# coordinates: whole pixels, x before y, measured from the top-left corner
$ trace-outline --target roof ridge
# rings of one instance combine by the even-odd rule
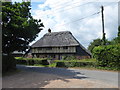
[[[60,31],[58,32],[51,32],[52,33],[62,33],[67,32],[72,33],[69,31]],[[47,33],[45,34],[47,34],[50,32]]]

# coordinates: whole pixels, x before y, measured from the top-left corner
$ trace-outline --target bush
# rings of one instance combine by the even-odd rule
[[[47,58],[21,58],[23,57],[19,58],[17,57],[16,56],[17,64],[29,65],[40,64],[45,65],[49,65],[49,61],[48,63]]]
[[[16,69],[16,62],[15,58],[11,55],[2,55],[2,72],[4,73],[10,70],[12,70]]]
[[[81,60],[73,60],[67,61],[63,60],[59,61],[57,60],[54,62],[58,63],[56,65],[56,67],[96,67],[96,62],[91,61],[90,63],[90,61],[86,62],[88,61],[84,62]]]
[[[49,62],[46,60],[42,60],[42,65],[49,65]]]
[[[62,60],[75,60],[77,58],[74,56],[68,56],[66,55],[62,57]]]
[[[57,62],[56,65],[56,67],[66,67],[65,63],[63,62]]]
[[[93,51],[93,58],[94,56],[97,60],[98,67],[99,66],[104,67],[108,67],[114,69],[112,68],[119,70],[120,70],[120,62],[119,64],[120,60],[120,45],[109,45],[107,46],[99,46],[94,48]]]

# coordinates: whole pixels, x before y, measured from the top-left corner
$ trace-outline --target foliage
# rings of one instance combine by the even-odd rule
[[[91,67],[96,66],[96,60],[94,59],[84,59],[82,60],[69,60],[71,61],[61,60],[62,61],[58,60],[60,61],[56,60],[55,63],[56,61],[56,67]]]
[[[75,60],[77,58],[74,56],[68,56],[66,55],[62,57],[62,60]]]
[[[19,57],[21,58],[16,57],[17,63],[18,64],[31,65],[40,64],[45,65],[49,65],[49,61],[48,63],[47,58],[23,58]]]
[[[96,62],[96,59],[83,59],[79,60],[75,59],[77,60],[54,60],[54,62]]]
[[[30,2],[15,3],[9,2],[3,2],[2,5],[2,40],[3,38],[2,43],[3,53],[10,53],[16,50],[19,50],[24,51],[26,49],[30,42],[31,42],[36,38],[38,33],[42,30],[42,27],[44,27],[43,23],[41,23],[41,20],[37,20],[32,18],[30,11],[31,7],[30,9]]]
[[[94,47],[95,47],[103,45],[102,44],[102,40],[98,38],[99,39],[94,39],[90,44],[88,47],[88,49],[92,54]],[[111,42],[106,39],[105,41],[108,46]]]
[[[105,67],[109,67],[112,68],[110,67],[117,69],[117,70],[120,69],[120,62],[119,64],[120,60],[120,51],[119,53],[120,49],[120,44],[116,45],[99,46],[94,48],[93,51],[93,55],[97,60],[97,62],[98,66]]]
[[[16,68],[16,61],[12,55],[6,56],[8,55],[2,55],[2,71],[3,73],[7,72],[11,70],[15,70]]]
[[[56,67],[67,67],[65,64],[65,62],[57,62],[56,65]]]
[[[57,62],[56,65],[56,67],[95,67],[96,65],[96,63],[90,62]]]
[[[47,58],[27,58],[19,57],[15,57],[15,59],[20,60],[47,60]]]
[[[92,51],[95,46],[99,46],[103,44],[102,43],[101,39],[96,39],[94,40],[92,41],[94,42],[91,42],[88,48],[88,50],[92,52]]]

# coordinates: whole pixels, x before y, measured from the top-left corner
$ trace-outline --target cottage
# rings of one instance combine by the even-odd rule
[[[63,58],[65,56],[72,56],[70,55],[74,56],[79,59],[88,58],[92,57],[91,56],[91,53],[82,46],[75,38],[72,34],[72,33],[68,31],[56,32],[51,32],[50,28],[48,31],[50,31],[44,35],[44,36],[31,46],[32,53],[33,57],[46,58],[50,58],[59,60]]]

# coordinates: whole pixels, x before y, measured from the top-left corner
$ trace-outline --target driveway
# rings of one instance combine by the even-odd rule
[[[118,73],[116,72],[112,72],[102,71],[92,70],[76,69],[58,68],[39,67],[35,66],[31,66],[17,65],[17,68],[21,70],[22,71],[18,73],[10,76],[7,76],[3,77],[3,88],[118,88]]]

